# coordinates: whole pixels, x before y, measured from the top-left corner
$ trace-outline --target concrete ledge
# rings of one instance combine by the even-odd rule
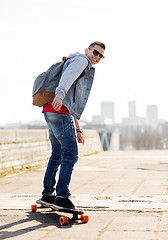
[[[50,147],[48,139],[48,135],[47,130],[1,130],[0,133],[0,172],[2,173],[13,170],[20,169],[27,167],[35,166],[46,162],[49,152]]]
[[[14,171],[17,169],[29,168],[29,167],[41,165],[46,163],[50,155],[51,148],[48,136],[48,132],[45,128],[45,130],[0,130],[0,174],[4,174],[6,172],[10,171]],[[84,130],[84,135],[85,139],[84,144],[79,144],[79,155],[87,155],[95,153],[102,151],[102,148],[99,136],[96,130]]]

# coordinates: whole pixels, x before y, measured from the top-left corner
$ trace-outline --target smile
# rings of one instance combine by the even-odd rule
[[[94,62],[98,62],[99,61],[94,58],[92,58]]]

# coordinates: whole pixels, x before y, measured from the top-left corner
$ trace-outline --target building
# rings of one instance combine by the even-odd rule
[[[134,101],[129,101],[128,104],[128,118],[131,119],[135,119],[136,115],[136,102]]]
[[[152,128],[156,128],[158,124],[158,108],[156,104],[148,104],[146,108],[146,124],[152,127]]]
[[[129,101],[128,104],[128,117],[124,118],[122,118],[122,123],[123,125],[132,126],[136,126],[134,127],[140,126],[144,126],[145,124],[145,119],[136,115],[136,101]]]

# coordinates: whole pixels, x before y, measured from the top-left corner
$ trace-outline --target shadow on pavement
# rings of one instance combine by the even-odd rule
[[[80,224],[76,222],[71,222],[67,225],[61,226],[59,223],[59,217],[62,216],[53,211],[51,211],[53,212],[46,210],[42,212],[27,212],[25,218],[23,219],[6,224],[0,226],[0,239],[6,239],[19,236],[33,231],[42,229],[44,230],[50,226],[56,227],[56,229],[61,228],[71,228],[72,226],[72,224]],[[27,222],[28,227],[22,227],[22,224],[26,224]],[[10,218],[10,216],[7,217]],[[48,231],[50,230],[45,230]],[[39,225],[38,223],[39,221]]]

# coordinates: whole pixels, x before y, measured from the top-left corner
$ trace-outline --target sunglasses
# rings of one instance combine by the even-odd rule
[[[95,49],[93,49],[93,54],[94,56],[98,56],[99,54],[100,59],[104,59],[105,57],[103,54],[99,53],[100,52]],[[89,47],[89,49],[90,49],[90,48]]]

